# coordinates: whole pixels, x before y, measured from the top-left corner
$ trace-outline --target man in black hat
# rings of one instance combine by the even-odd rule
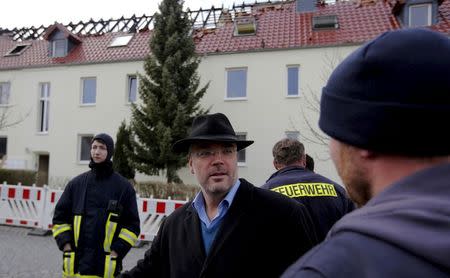
[[[450,118],[450,41],[447,36],[425,29],[405,29],[385,33],[356,50],[335,69],[322,93],[319,127],[332,138],[330,145],[331,156],[351,198],[362,207],[345,216],[334,225],[324,242],[309,252],[286,271],[282,278],[306,277],[450,277],[450,145],[447,138],[441,135]]]
[[[317,241],[311,220],[306,209],[301,205],[282,195],[255,187],[244,179],[238,179],[237,152],[251,145],[253,141],[239,140],[226,116],[221,113],[197,116],[193,123],[190,136],[175,143],[172,149],[177,152],[188,152],[190,172],[196,176],[201,188],[195,199],[172,213],[161,226],[150,250],[146,252],[144,259],[138,262],[137,266],[129,272],[122,277],[178,277],[182,278],[215,277],[278,277],[288,265],[312,247]]]
[[[91,170],[76,177],[69,182],[55,208],[52,231],[58,246],[63,253],[63,277],[114,277],[122,270],[122,260],[137,240],[140,230],[140,223],[136,200],[136,194],[131,184],[123,177],[113,170],[111,158],[114,152],[114,143],[112,138],[104,132],[95,136],[91,143],[91,160],[89,166]]]

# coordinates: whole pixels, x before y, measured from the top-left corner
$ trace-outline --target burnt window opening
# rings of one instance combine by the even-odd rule
[[[336,15],[328,15],[326,16],[314,16],[312,19],[313,30],[333,29],[338,29],[339,27],[338,19]]]
[[[31,44],[21,44],[16,46],[5,55],[3,56],[14,56],[22,54]]]

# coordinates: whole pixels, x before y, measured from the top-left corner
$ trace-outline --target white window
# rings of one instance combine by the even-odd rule
[[[91,155],[90,154],[91,144],[92,138],[93,140],[93,135],[79,135],[79,162],[89,162],[90,160]]]
[[[127,88],[128,102],[131,103],[135,102],[137,98],[137,77],[135,76],[130,76],[132,75],[128,76],[128,84]]]
[[[431,9],[432,5],[430,4],[420,4],[416,5],[413,5],[409,6],[409,27],[416,27],[427,26],[431,25]]]
[[[246,161],[246,151],[247,150],[243,149],[238,152],[238,164],[241,165],[245,165]],[[240,133],[236,133],[238,141],[239,140],[246,140],[247,133],[246,135],[246,133],[238,132]]]
[[[50,97],[50,83],[40,83],[40,87],[39,114],[39,132],[43,132],[44,133],[48,132],[49,122]]]
[[[0,106],[8,105],[9,104],[10,92],[10,82],[0,82]]]
[[[285,132],[286,138],[297,140],[299,140],[300,132],[298,131],[287,131]]]
[[[120,36],[113,38],[112,42],[110,43],[109,47],[117,47],[129,45],[128,44],[134,35],[123,35],[125,36]]]
[[[88,78],[82,78],[82,98],[81,100],[82,104],[95,104],[96,102],[96,78],[94,77],[90,77]]]
[[[247,97],[246,93],[247,81],[247,68],[237,68],[233,69],[227,69],[227,81],[226,98],[231,99],[243,99]]]
[[[298,96],[299,94],[299,66],[297,65],[290,65],[292,66],[287,66],[287,96]]]
[[[57,39],[52,41],[52,57],[63,57],[67,55],[67,39]]]

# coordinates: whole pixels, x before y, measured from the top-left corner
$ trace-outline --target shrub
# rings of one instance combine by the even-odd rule
[[[179,184],[159,182],[152,181],[150,182],[139,182],[135,184],[135,188],[140,197],[144,198],[148,198],[152,197],[158,199],[168,199],[169,197],[174,200],[180,200],[193,199],[197,193],[200,189],[199,186],[193,185]]]
[[[4,169],[0,169],[0,181],[1,183],[6,182],[9,184],[13,185],[17,185],[19,182],[23,185],[31,185],[36,183],[37,179],[37,172],[32,170]]]

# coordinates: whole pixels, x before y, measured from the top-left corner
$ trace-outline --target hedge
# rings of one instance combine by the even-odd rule
[[[18,185],[16,184],[20,183],[23,185],[31,185],[36,183],[37,179],[37,171],[29,170],[6,169],[0,169],[0,181],[1,183],[6,182],[11,185]]]
[[[160,182],[153,182],[139,182],[135,184],[135,188],[140,197],[144,198],[148,198],[152,197],[158,199],[166,199],[170,198],[176,200],[186,200],[186,198],[190,199],[190,200],[194,198],[196,194],[200,191],[200,187],[195,185],[177,184],[171,184]]]

